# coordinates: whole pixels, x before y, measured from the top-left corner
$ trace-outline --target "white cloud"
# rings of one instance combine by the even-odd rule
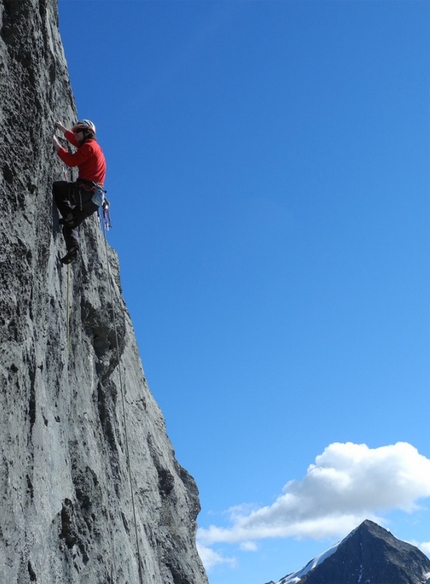
[[[257,551],[258,547],[256,543],[252,541],[245,541],[240,544],[240,549],[243,551]]]
[[[295,480],[287,482],[282,493],[273,504],[251,511],[248,506],[236,506],[230,510],[230,527],[211,526],[199,529],[198,538],[200,545],[209,546],[215,543],[243,543],[247,549],[252,549],[252,542],[260,539],[290,537],[319,539],[325,537],[343,536],[365,519],[371,519],[379,523],[384,523],[379,514],[395,509],[411,512],[416,509],[419,499],[430,497],[430,460],[423,456],[410,444],[403,443],[371,449],[366,444],[334,443],[326,448],[309,467],[306,476],[300,481]]]
[[[236,566],[236,558],[228,558],[223,556],[219,553],[210,548],[205,546],[198,542],[197,547],[198,552],[203,564],[208,571],[216,565],[226,563],[232,567]]]
[[[423,542],[419,544],[418,545],[419,549],[425,554],[430,557],[430,542]]]

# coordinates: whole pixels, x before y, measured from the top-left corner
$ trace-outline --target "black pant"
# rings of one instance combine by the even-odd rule
[[[79,248],[79,226],[85,219],[93,214],[99,207],[91,201],[94,192],[87,190],[73,182],[59,181],[53,182],[53,194],[55,203],[63,218],[73,222],[73,227],[67,225],[63,225],[63,234],[65,241],[67,250],[69,251],[73,248]]]

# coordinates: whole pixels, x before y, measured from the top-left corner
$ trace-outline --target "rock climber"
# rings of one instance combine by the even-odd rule
[[[77,182],[57,181],[53,183],[53,194],[56,205],[62,217],[59,222],[63,227],[63,235],[66,243],[67,253],[60,261],[64,264],[69,264],[76,258],[79,252],[79,226],[85,219],[93,214],[103,202],[104,192],[103,188],[106,171],[106,161],[102,150],[95,137],[96,131],[95,125],[88,119],[79,120],[69,131],[62,123],[57,121],[55,125],[64,135],[70,144],[77,148],[75,153],[68,152],[60,143],[54,134],[53,144],[57,154],[68,167],[79,167]]]

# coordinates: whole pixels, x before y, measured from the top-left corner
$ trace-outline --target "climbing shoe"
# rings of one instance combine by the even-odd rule
[[[67,265],[73,262],[76,258],[78,254],[78,248],[75,247],[68,251],[68,252],[62,259],[61,257],[61,262],[65,265]]]

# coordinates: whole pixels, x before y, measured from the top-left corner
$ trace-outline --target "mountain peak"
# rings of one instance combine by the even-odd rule
[[[388,530],[369,520],[365,520],[340,542],[319,556],[310,561],[303,569],[288,575],[281,579],[277,584],[424,584],[430,580],[430,559],[414,546],[395,538]]]

